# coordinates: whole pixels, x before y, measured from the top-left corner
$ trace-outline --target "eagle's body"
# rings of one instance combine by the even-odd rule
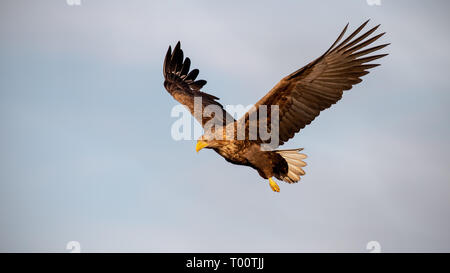
[[[249,165],[250,163],[248,158],[246,155],[249,151],[255,144],[252,145],[249,141],[235,140],[231,140],[229,141],[225,141],[223,146],[212,149],[220,155],[225,158],[228,162],[239,165]]]
[[[219,147],[213,149],[227,161],[233,164],[249,166],[257,170],[263,178],[267,179],[273,176],[277,176],[278,177],[288,172],[288,166],[286,160],[284,160],[282,156],[276,152],[270,151],[262,151],[260,145],[247,140],[231,140]]]
[[[343,91],[351,89],[353,85],[362,81],[360,77],[369,74],[368,70],[379,64],[367,64],[388,54],[366,56],[371,53],[384,48],[388,43],[365,49],[385,33],[369,37],[379,26],[373,28],[358,37],[355,36],[367,25],[367,21],[340,43],[339,42],[343,37],[348,25],[344,29],[330,48],[321,56],[302,68],[285,77],[260,100],[256,103],[254,109],[248,112],[240,120],[235,120],[220,104],[217,97],[200,91],[207,81],[202,80],[195,80],[199,73],[198,69],[190,70],[190,58],[184,58],[179,41],[173,51],[170,46],[164,61],[164,85],[168,92],[179,102],[185,105],[199,122],[206,128],[209,121],[214,121],[215,126],[212,131],[208,131],[198,140],[196,150],[207,148],[213,149],[230,163],[253,167],[265,179],[269,179],[270,185],[274,191],[280,191],[278,186],[271,177],[290,183],[298,182],[305,173],[302,168],[307,165],[303,160],[307,156],[299,152],[303,149],[279,150],[268,150],[261,147],[271,141],[261,137],[251,138],[249,133],[253,125],[259,130],[265,120],[267,130],[277,134],[278,138],[274,148],[286,142],[318,116],[322,110],[328,108],[342,98]],[[252,124],[251,117],[254,112],[262,108],[267,106],[267,115],[263,116],[258,113],[257,122]],[[237,130],[242,124],[245,131],[245,138],[237,138]],[[213,115],[202,115],[211,106],[219,110]],[[273,118],[271,113],[278,113],[278,127],[272,127]],[[233,133],[231,138],[227,135],[230,129]]]

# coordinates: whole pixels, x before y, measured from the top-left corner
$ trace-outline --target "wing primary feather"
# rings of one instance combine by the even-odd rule
[[[180,70],[181,70],[181,66],[183,61],[183,52],[180,47],[180,42],[178,42],[175,48],[173,53],[171,62],[172,62],[171,68],[171,72],[176,73]]]
[[[371,44],[377,40],[385,34],[385,32],[383,32],[357,45],[356,45],[353,47],[344,51],[344,54],[350,54],[367,46]]]
[[[351,62],[351,63],[355,63],[359,64],[358,63],[362,64],[381,58],[386,56],[389,54],[378,54],[380,55],[375,55],[367,57],[357,59]]]
[[[364,39],[375,31],[377,30],[380,25],[377,25],[371,29],[354,40],[349,43],[345,45],[340,48],[339,47],[339,51],[344,51],[351,47],[355,45]]]
[[[184,56],[183,57],[183,52],[180,48],[180,54],[179,52],[178,58],[176,64],[176,68],[175,66],[174,72],[180,75],[182,69]]]
[[[207,83],[206,80],[198,80],[194,82],[190,84],[189,83],[189,87],[193,90],[199,90]]]
[[[385,44],[377,46],[364,50],[357,52],[353,54],[352,53],[352,57],[357,58],[361,56],[363,56],[369,54],[373,52],[381,49],[391,44],[388,44],[390,43],[386,44]]]
[[[163,73],[166,78],[167,76],[169,71],[168,67],[169,69],[169,64],[172,53],[171,52],[171,47],[170,45],[166,54],[166,56],[164,60],[163,67]]]
[[[341,43],[335,48],[337,49],[341,47],[347,43],[361,31],[367,24],[370,20],[369,18],[367,21],[366,21],[351,34]]]
[[[198,69],[194,69],[190,72],[189,72],[185,79],[185,81],[190,81],[188,80],[194,81],[198,75],[199,74],[199,70]]]
[[[347,23],[343,30],[342,30],[340,34],[336,40],[330,47],[323,55],[326,55],[329,51],[333,49],[336,44],[341,40],[345,33],[349,25],[349,23]]]
[[[187,56],[186,58],[181,69],[180,76],[186,76],[189,71],[190,66],[191,62],[189,58]]]

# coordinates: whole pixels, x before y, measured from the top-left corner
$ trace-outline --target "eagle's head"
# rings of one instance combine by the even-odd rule
[[[198,140],[196,146],[196,150],[198,153],[201,149],[206,148],[212,149],[217,148],[219,148],[227,144],[227,141],[223,140],[215,139],[214,137],[210,137],[206,135],[202,135]]]

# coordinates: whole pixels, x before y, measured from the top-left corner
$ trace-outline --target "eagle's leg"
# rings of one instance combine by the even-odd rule
[[[280,192],[280,189],[277,183],[271,178],[269,178],[269,184],[271,188],[274,192]]]

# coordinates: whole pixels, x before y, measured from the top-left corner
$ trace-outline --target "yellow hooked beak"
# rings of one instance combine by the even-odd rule
[[[199,140],[196,145],[196,152],[200,152],[199,151],[209,145],[207,144],[209,143],[207,143],[203,141]]]

